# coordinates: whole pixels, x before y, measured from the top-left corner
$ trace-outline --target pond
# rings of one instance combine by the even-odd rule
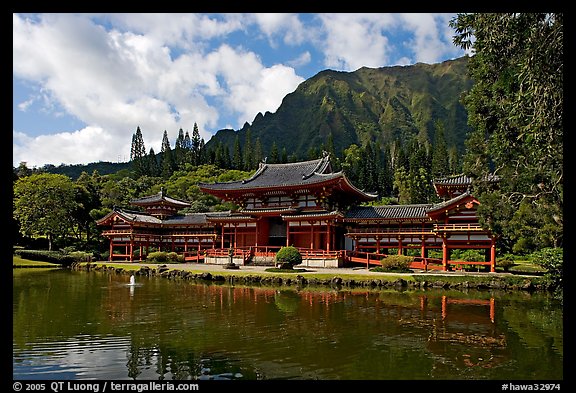
[[[257,380],[563,380],[563,306],[546,293],[480,291],[414,290],[410,291],[268,286],[243,286],[211,283],[207,284],[156,277],[138,277],[132,286],[127,275],[54,269],[13,269],[13,379],[68,380],[83,379],[140,380],[191,380],[214,379]]]

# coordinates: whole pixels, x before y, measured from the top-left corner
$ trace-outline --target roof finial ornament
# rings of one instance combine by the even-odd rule
[[[162,197],[164,197],[165,193],[164,192],[164,188],[165,187],[161,186],[160,195]]]

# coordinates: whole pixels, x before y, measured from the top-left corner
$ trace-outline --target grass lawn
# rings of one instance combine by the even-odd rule
[[[21,258],[21,257],[13,255],[13,268],[16,267],[60,267],[60,265],[48,262],[39,261],[35,261]]]

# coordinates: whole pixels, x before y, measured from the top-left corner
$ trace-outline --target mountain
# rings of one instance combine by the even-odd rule
[[[331,134],[335,150],[339,154],[351,144],[362,144],[369,140],[378,141],[383,146],[398,139],[404,142],[414,137],[434,142],[435,120],[442,120],[447,146],[455,145],[461,153],[464,149],[464,141],[468,130],[466,110],[460,102],[461,94],[470,89],[473,83],[467,73],[467,56],[435,64],[418,63],[414,65],[376,68],[361,68],[353,72],[326,70],[301,83],[294,92],[287,95],[275,113],[258,114],[251,125],[247,123],[238,131],[227,129],[218,131],[206,144],[206,149],[215,148],[220,141],[232,151],[236,135],[243,146],[247,130],[251,130],[251,145],[259,137],[266,156],[275,141],[279,150],[285,148],[288,154],[304,159],[311,147],[318,148],[324,145]]]

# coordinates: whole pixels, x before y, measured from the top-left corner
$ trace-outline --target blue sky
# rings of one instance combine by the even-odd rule
[[[129,159],[131,138],[137,127],[141,129],[147,151],[152,148],[159,153],[164,129],[173,145],[179,129],[191,132],[195,122],[206,142],[217,131],[224,128],[240,129],[245,122],[251,123],[259,112],[275,112],[286,95],[294,91],[300,83],[325,69],[354,71],[362,67],[380,67],[414,64],[420,62],[434,64],[467,54],[452,44],[453,31],[448,23],[456,14],[411,13],[253,14],[134,14],[68,14],[13,14],[13,166],[23,161],[30,167],[40,167],[46,164],[83,164],[100,161],[123,162]]]

